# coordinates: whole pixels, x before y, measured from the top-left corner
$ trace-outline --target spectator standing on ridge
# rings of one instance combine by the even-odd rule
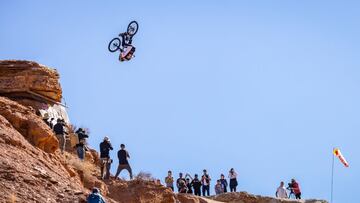
[[[194,195],[201,196],[201,186],[202,186],[201,182],[198,177],[198,174],[195,174],[193,179],[190,174],[186,174],[186,177],[189,177],[191,179],[190,186],[192,186],[194,193]]]
[[[118,155],[119,163],[118,167],[115,177],[115,180],[124,168],[126,170],[129,172],[130,179],[133,179],[132,170],[129,164],[128,159],[129,157],[130,159],[129,153],[125,150],[125,146],[126,145],[122,144],[120,146],[121,149],[118,151]]]
[[[296,180],[294,179],[292,179],[291,182],[291,188],[293,191],[295,195],[296,199],[301,199],[301,192],[300,187]]]
[[[201,196],[201,188],[202,184],[198,177],[198,174],[195,174],[195,176],[193,180],[192,181],[192,185],[194,189],[194,194],[198,196]]]
[[[283,180],[280,184],[281,185],[277,188],[276,193],[275,192],[277,198],[282,198],[287,199],[288,197],[286,189],[284,185],[284,184]]]
[[[236,192],[236,188],[238,184],[237,179],[237,174],[234,169],[235,168],[231,168],[229,172],[229,176],[228,176],[230,180],[230,192]]]
[[[103,142],[100,143],[100,163],[101,175],[101,179],[104,179],[104,172],[104,168],[108,166],[110,160],[110,156],[109,154],[110,150],[113,150],[113,148],[109,139],[107,136],[105,136]],[[110,171],[110,169],[105,169],[105,172]],[[105,176],[108,176],[108,178],[110,174],[106,174]]]
[[[59,141],[59,147],[61,151],[61,153],[63,153],[65,149],[66,140],[65,135],[66,133],[67,135],[67,133],[64,128],[65,124],[62,119],[58,118],[60,119],[57,119],[57,123],[55,124],[54,129],[53,129]]]
[[[183,179],[183,173],[179,173],[179,177],[176,182],[177,188],[178,188],[178,192],[180,192],[181,188],[180,182],[183,181],[185,184],[186,181],[184,177]]]
[[[87,199],[87,203],[105,203],[105,201],[100,193],[99,189],[94,187],[91,194],[89,195]]]
[[[225,178],[224,174],[221,174],[221,178],[220,181],[223,188],[223,192],[226,193],[227,191],[228,182],[227,181]]]
[[[216,195],[222,194],[224,192],[222,184],[220,179],[218,180],[217,181],[217,182],[215,186],[215,191]]]
[[[172,191],[174,191],[174,178],[172,176],[172,171],[169,170],[168,173],[167,178],[166,176],[165,181],[166,187],[171,188]]]
[[[80,142],[82,140],[87,140],[85,139],[89,137],[85,131],[84,129],[80,128],[74,133],[76,133],[78,137],[78,141]],[[84,144],[86,143],[85,141]]]
[[[202,188],[202,192],[203,196],[206,196],[207,193],[207,196],[210,196],[210,183],[211,179],[206,170],[205,168],[203,171],[202,180],[201,178]]]

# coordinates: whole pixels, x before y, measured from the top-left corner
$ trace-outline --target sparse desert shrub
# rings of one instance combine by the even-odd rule
[[[93,180],[95,179],[92,174],[96,169],[94,164],[91,163],[86,161],[82,161],[72,156],[68,156],[68,164],[72,166],[78,173],[84,185],[88,185],[95,181]]]
[[[141,180],[150,181],[154,181],[156,180],[152,175],[151,173],[142,171],[138,173],[135,177],[136,180]]]

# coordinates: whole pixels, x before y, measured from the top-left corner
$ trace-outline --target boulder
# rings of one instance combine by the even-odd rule
[[[21,134],[33,145],[47,152],[51,152],[52,153],[59,148],[59,143],[53,132],[45,123],[41,118],[34,113],[31,109],[20,104],[16,102],[4,97],[0,97],[0,115],[4,117],[11,125],[14,128]]]
[[[15,99],[24,100],[29,103],[29,98],[32,100],[38,100],[36,97],[48,99],[54,102],[60,102],[62,97],[62,92],[61,87],[59,81],[59,75],[56,70],[48,68],[35,62],[30,61],[12,60],[0,60],[0,93],[5,94]]]

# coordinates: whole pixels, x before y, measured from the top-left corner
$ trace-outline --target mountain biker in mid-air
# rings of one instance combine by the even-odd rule
[[[132,45],[132,36],[131,36],[126,32],[122,33],[118,35],[121,36],[122,40],[120,51],[119,59],[120,61],[129,60],[133,57],[134,57],[134,53],[136,48]]]
[[[137,33],[138,29],[138,24],[135,20],[129,23],[129,24],[126,32],[125,32],[118,35],[122,38],[121,39],[117,37],[111,40],[109,44],[108,48],[110,52],[115,52],[118,50],[120,50],[119,60],[122,61],[126,61],[130,60],[134,57],[134,53],[136,48],[132,45],[132,40],[133,36]]]

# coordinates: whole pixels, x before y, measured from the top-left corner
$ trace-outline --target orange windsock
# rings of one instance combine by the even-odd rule
[[[349,167],[349,164],[348,163],[344,157],[341,152],[338,148],[335,148],[333,152],[335,156],[339,158],[339,160],[343,163],[345,167]]]

